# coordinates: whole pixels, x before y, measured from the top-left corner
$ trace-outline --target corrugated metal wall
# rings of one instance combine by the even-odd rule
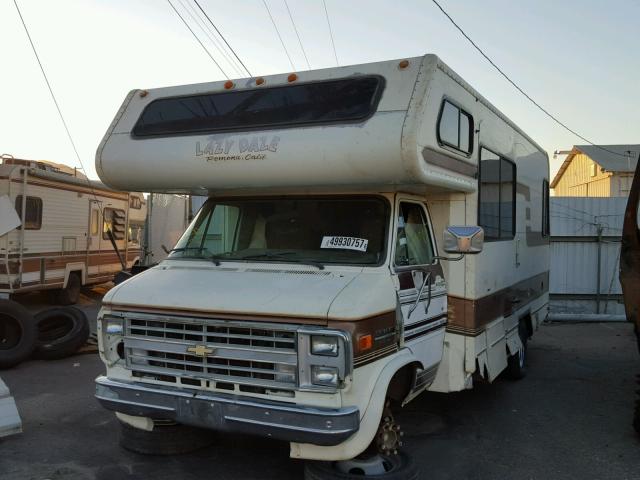
[[[610,198],[565,197],[550,197],[551,239],[551,261],[550,282],[551,308],[558,313],[602,313],[623,314],[624,310],[621,301],[621,291],[618,279],[618,269],[623,217],[627,199],[622,197]],[[600,274],[598,275],[598,254],[600,248]],[[598,297],[598,276],[600,280]]]

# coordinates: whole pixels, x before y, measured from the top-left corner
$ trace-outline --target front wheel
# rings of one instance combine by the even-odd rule
[[[376,454],[368,456],[363,455],[351,460],[336,462],[307,462],[305,466],[305,480],[364,480],[368,479],[383,480],[418,480],[418,471],[411,457],[402,451],[394,455]]]

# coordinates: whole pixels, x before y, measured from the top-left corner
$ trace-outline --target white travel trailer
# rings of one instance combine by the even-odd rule
[[[405,403],[424,391],[451,392],[470,388],[477,377],[492,381],[506,369],[513,377],[523,376],[526,341],[547,315],[549,255],[548,218],[548,159],[545,151],[433,54],[416,58],[224,82],[131,91],[97,150],[96,167],[104,183],[121,189],[208,194],[209,199],[166,260],[107,293],[99,319],[100,352],[108,371],[97,379],[97,398],[129,425],[152,430],[155,419],[171,419],[179,423],[225,431],[247,432],[289,441],[291,457],[332,462],[309,462],[308,478],[328,478],[351,471],[413,479],[417,474],[404,454],[393,455],[402,442],[388,405]]]
[[[129,267],[140,258],[140,244],[136,232],[137,226],[144,225],[145,215],[144,199],[141,194],[115,191],[98,182],[87,180],[84,176],[48,163],[4,157],[0,166],[0,205],[2,225],[0,229],[0,297],[36,290],[56,290],[59,303],[69,304],[76,302],[82,286],[111,281],[115,273],[123,268],[106,232],[111,227],[121,257]]]

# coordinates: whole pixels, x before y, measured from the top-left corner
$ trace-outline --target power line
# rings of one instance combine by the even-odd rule
[[[19,16],[40,69],[57,111],[79,164],[84,172],[86,180],[97,202],[98,208],[102,210],[95,191],[91,182],[86,175],[87,170],[85,168],[79,153],[61,109],[55,95],[37,51],[28,29],[17,2],[17,0],[13,0],[14,4]]]
[[[324,8],[325,14],[326,19],[329,30],[330,37],[334,55],[337,67],[338,65],[339,67],[339,63],[336,49],[333,35],[329,16],[325,0],[322,0]]]
[[[178,0],[191,19],[196,23],[202,32],[206,35],[218,52],[240,76],[245,75],[236,64],[228,53],[224,49],[224,48],[220,42],[215,36],[211,28],[201,17],[198,12],[188,0]]]
[[[221,67],[206,47],[195,33],[170,0],[167,1],[173,10],[178,16],[189,30],[193,36],[196,40],[201,46],[217,67],[223,74],[225,78],[229,79],[229,77],[225,71]]]
[[[306,53],[294,20],[292,14],[288,5],[287,0],[284,0],[285,5],[289,15],[291,21],[298,40],[301,49],[309,70],[311,69]]]
[[[209,22],[220,36],[230,50],[242,66],[247,72],[249,76],[253,76],[251,73],[246,66],[242,61],[235,51],[227,41],[224,36],[216,26],[206,12],[201,6],[197,0],[194,0],[195,3],[205,16]]]
[[[262,0],[265,7],[267,11],[273,25],[276,31],[278,37],[280,41],[288,59],[293,70],[295,70],[295,66],[294,65],[287,49],[272,15],[267,3],[266,0]]]
[[[540,110],[560,126],[574,135],[593,146],[609,153],[627,158],[627,155],[622,154],[598,145],[581,135],[561,121],[538,103],[520,87],[485,53],[453,19],[444,9],[437,0],[432,0],[432,1],[454,26],[472,45],[506,80]]]

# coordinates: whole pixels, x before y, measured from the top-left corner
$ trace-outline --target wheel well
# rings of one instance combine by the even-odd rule
[[[76,270],[78,269],[74,270],[71,270],[64,285],[64,289],[65,288],[69,285],[69,280],[73,274],[74,275],[77,276],[79,280],[81,286],[84,285],[83,278],[83,274],[82,270]]]
[[[387,397],[393,401],[399,403],[401,403],[407,396],[410,393],[414,377],[414,373],[416,369],[421,367],[420,362],[413,362],[403,366],[396,372],[389,383],[387,391]]]

